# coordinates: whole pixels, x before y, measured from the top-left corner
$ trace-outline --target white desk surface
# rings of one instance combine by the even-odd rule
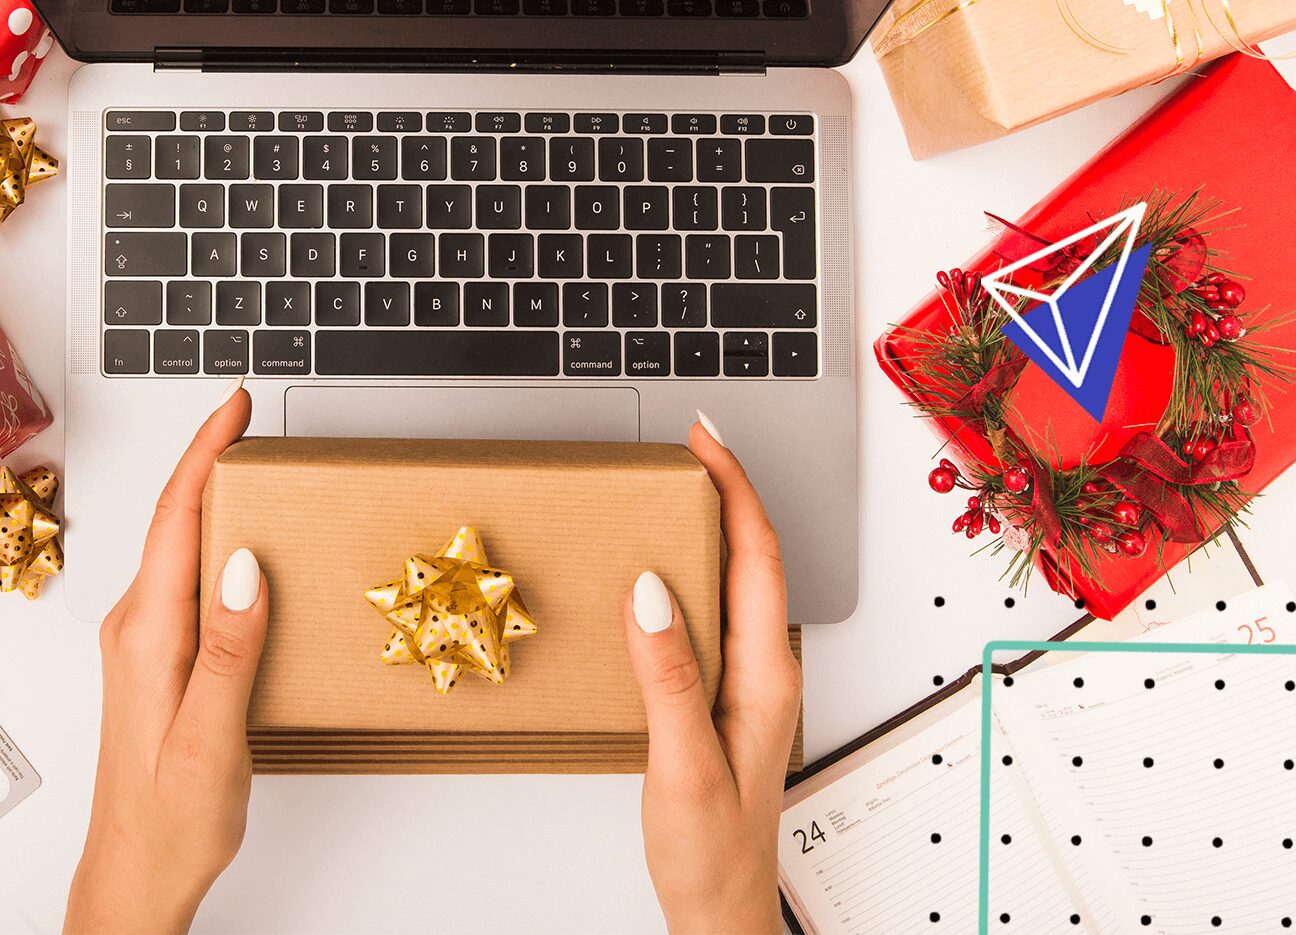
[[[951,679],[978,662],[984,642],[994,638],[1046,639],[1078,614],[1039,582],[1009,610],[996,559],[970,556],[967,540],[946,534],[951,502],[930,494],[925,481],[935,444],[872,361],[871,341],[929,290],[935,271],[972,255],[987,237],[981,211],[1016,217],[1175,87],[1175,81],[1139,90],[1003,140],[923,162],[911,160],[879,70],[867,50],[845,69],[856,93],[856,243],[860,297],[862,545],[862,604],[851,622],[805,630],[805,735],[807,760],[819,757],[930,693],[936,674]],[[243,851],[205,901],[194,926],[200,932],[346,932],[406,930],[650,932],[665,929],[642,858],[639,777],[430,777],[257,777]],[[98,740],[100,677],[96,629],[69,616],[58,580],[36,604],[13,595],[0,599],[0,722],[44,777],[41,789],[0,821],[0,931],[52,933],[60,928],[67,886],[81,849],[90,803]],[[57,416],[63,409],[65,199],[61,181],[43,184],[0,230],[0,320]],[[75,65],[56,50],[21,105],[0,112],[35,116],[40,143],[58,156],[66,153],[65,88]],[[400,867],[443,873],[453,893],[459,862],[500,880],[487,915],[459,916],[452,901],[441,911],[403,878]],[[1283,512],[1261,507],[1244,539],[1268,576],[1296,581]],[[63,465],[63,427],[56,424],[9,459],[16,466]],[[1296,478],[1291,471],[1268,492],[1274,497],[1296,497]],[[408,817],[394,823],[392,804],[409,801]],[[455,802],[473,803],[471,819],[455,815]],[[445,802],[433,815],[415,803]]]

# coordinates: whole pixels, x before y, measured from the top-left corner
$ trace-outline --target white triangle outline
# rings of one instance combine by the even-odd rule
[[[1126,267],[1148,206],[1146,202],[1135,205],[984,277],[981,282],[987,292],[1068,380],[1077,388],[1083,385],[1107,320],[1115,294],[1124,277]],[[1111,282],[1082,360],[1078,365],[1057,303],[1067,290],[1089,272],[1096,260],[1122,235],[1126,238]],[[1110,227],[1111,231],[1050,296],[1006,282],[1013,274],[1064,248],[1098,234]],[[1049,306],[1067,359],[1062,362],[1056,353],[1022,317],[1008,296],[1030,299]]]

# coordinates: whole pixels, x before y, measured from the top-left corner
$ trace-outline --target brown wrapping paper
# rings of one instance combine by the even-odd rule
[[[1296,1],[1282,0],[898,0],[874,29],[872,43],[899,113],[913,156],[923,158],[1000,137],[1113,95],[1185,72],[1197,65],[1296,28]]]

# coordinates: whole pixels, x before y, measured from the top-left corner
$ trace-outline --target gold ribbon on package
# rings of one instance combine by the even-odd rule
[[[63,555],[57,539],[61,524],[51,510],[58,487],[58,479],[51,470],[42,465],[18,477],[9,467],[0,465],[0,593],[19,591],[32,601],[38,597],[46,579],[56,575],[63,569]]]
[[[427,666],[439,694],[449,694],[465,670],[497,684],[503,683],[509,671],[509,644],[538,632],[516,589],[512,575],[489,565],[481,540],[475,528],[465,526],[434,556],[418,554],[406,560],[404,578],[370,589],[365,598],[396,627],[381,656],[389,665],[415,664]]]
[[[36,124],[30,117],[0,120],[0,223],[24,202],[29,187],[57,175],[59,168],[59,162],[35,144]]]

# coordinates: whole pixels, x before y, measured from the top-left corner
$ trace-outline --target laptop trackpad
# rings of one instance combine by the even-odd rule
[[[444,386],[440,387],[348,387],[294,386],[287,389],[285,401],[285,433],[289,436],[397,438],[413,437],[458,439],[473,438],[521,440],[640,441],[638,394],[633,388]]]

